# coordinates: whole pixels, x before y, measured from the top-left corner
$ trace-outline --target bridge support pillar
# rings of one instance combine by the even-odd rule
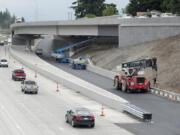
[[[32,51],[33,40],[32,39],[28,39],[27,41],[26,39],[26,47],[25,45],[26,49],[27,49],[31,51]]]

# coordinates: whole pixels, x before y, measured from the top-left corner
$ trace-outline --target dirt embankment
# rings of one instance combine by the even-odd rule
[[[92,45],[87,49],[79,54],[77,55],[86,56],[87,54],[91,56],[93,63],[98,66],[106,69],[116,71],[116,66],[121,65],[122,62],[126,62],[140,59],[144,58],[148,58],[157,57],[158,61],[158,77],[159,87],[165,88],[169,90],[176,90],[180,93],[180,35],[176,36],[165,39],[154,41],[147,43],[139,45],[118,48],[111,48],[107,46],[104,46]]]

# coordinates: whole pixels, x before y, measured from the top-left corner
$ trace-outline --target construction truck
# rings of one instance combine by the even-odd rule
[[[122,74],[114,77],[114,87],[118,90],[123,90],[121,91],[126,92],[141,91],[148,92],[150,89],[150,81],[147,76],[146,78],[144,75],[144,70],[147,68],[151,67],[154,75],[156,75],[152,78],[156,81],[155,79],[157,79],[157,58],[154,58],[150,59],[143,59],[141,60],[124,63],[122,63]]]
[[[75,69],[86,69],[87,62],[84,58],[80,57],[79,57],[76,59],[72,60],[72,68]]]
[[[71,44],[66,46],[62,48],[60,48],[51,52],[51,57],[55,58],[57,62],[58,61],[60,63],[69,63],[69,59],[70,59],[68,55],[65,54],[65,50],[66,51],[71,48],[83,45],[84,44],[92,41],[96,39],[97,38],[90,38],[90,39],[75,43],[76,44]]]

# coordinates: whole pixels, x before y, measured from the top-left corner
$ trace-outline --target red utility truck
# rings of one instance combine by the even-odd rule
[[[157,58],[154,58],[150,59],[144,59],[136,61],[124,63],[122,63],[122,74],[114,77],[114,87],[118,90],[122,90],[124,92],[140,91],[144,91],[148,92],[150,89],[150,80],[142,74],[138,74],[144,70],[146,68],[152,67],[152,70],[156,72],[156,75],[157,75]],[[153,79],[156,79],[157,76],[156,76]]]

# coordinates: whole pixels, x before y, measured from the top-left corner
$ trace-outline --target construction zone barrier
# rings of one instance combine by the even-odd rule
[[[172,92],[171,92],[157,88],[151,88],[151,93],[157,95],[164,97],[166,97],[172,100],[176,101],[180,101],[180,94],[179,94]]]
[[[99,116],[104,116],[104,104],[102,104],[101,111],[101,115]]]
[[[146,111],[132,104],[126,103],[128,104],[123,104],[122,107],[123,111],[129,113],[129,114],[134,116],[142,120],[147,121],[151,121],[152,119],[152,113]]]
[[[57,81],[56,86],[56,92],[59,92],[59,85]]]

